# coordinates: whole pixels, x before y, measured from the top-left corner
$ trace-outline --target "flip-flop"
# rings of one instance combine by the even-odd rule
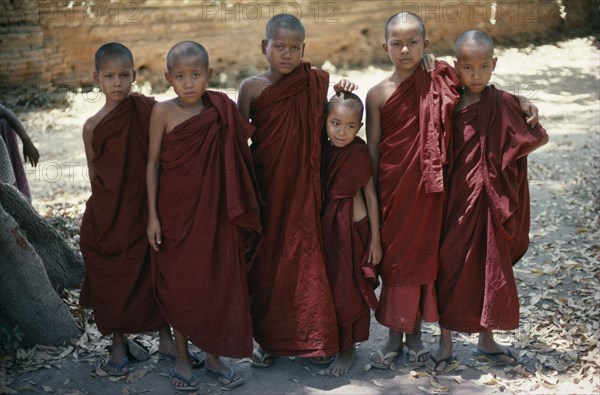
[[[431,356],[430,350],[426,349],[428,348],[424,348],[416,352],[412,350],[409,349],[407,352],[407,362],[409,366],[420,367],[425,366],[427,361]],[[421,356],[426,355],[429,354],[429,356],[424,360],[423,361],[419,360]],[[412,361],[409,359],[413,359]]]
[[[236,377],[236,372],[233,368],[229,367],[226,374],[224,371],[218,371],[212,370],[207,367],[207,372],[212,375],[216,377],[220,384],[225,388],[230,389],[238,386],[244,383],[246,381],[240,376]]]
[[[328,365],[332,363],[335,358],[336,357],[311,357],[307,358],[309,361],[315,364],[320,365]]]
[[[396,358],[400,353],[397,351],[391,351],[384,355],[381,350],[378,350],[370,355],[370,362],[371,366],[376,368],[383,369],[392,369]],[[379,356],[379,362],[375,362],[372,357],[376,355]],[[391,359],[390,363],[386,365],[385,360]]]
[[[272,366],[274,362],[274,356],[266,352],[262,352],[257,349],[253,350],[253,356],[250,362],[250,366],[256,367],[267,368]]]
[[[149,360],[149,353],[147,349],[141,344],[137,340],[127,339],[126,346],[127,356],[135,361],[139,362],[143,362]]]
[[[189,352],[189,356],[191,363],[192,369],[198,369],[204,367],[206,362],[206,357],[205,353],[201,352]],[[174,355],[167,354],[159,351],[158,353],[161,358],[168,359],[173,362],[176,360]]]
[[[453,354],[449,357],[438,360],[432,355],[430,355],[430,360],[432,360],[435,364],[434,368],[432,369],[426,369],[431,373],[437,373],[435,374],[443,373],[446,369],[451,361],[455,358]],[[443,363],[445,364],[444,369],[440,370],[439,372],[438,367]]]
[[[181,391],[198,391],[199,387],[194,376],[192,375],[188,378],[185,377],[177,373],[174,368],[171,371],[171,380],[173,385],[176,390]],[[178,381],[184,384],[182,385],[178,385],[177,382]]]
[[[508,365],[512,365],[518,362],[518,356],[513,353],[509,348],[505,348],[505,350],[500,352],[495,352],[491,353],[476,349],[473,350],[473,355],[476,357],[482,357],[492,362],[499,364]],[[504,356],[513,359],[514,362],[511,363],[506,361],[506,360],[500,357]]]
[[[105,371],[107,375],[116,377],[128,375],[129,371],[127,365],[129,361],[125,355],[119,363],[115,362],[112,358],[108,360],[105,364],[101,366],[101,369]]]

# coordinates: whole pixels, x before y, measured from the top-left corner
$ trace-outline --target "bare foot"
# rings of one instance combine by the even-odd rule
[[[425,364],[427,371],[435,373],[442,373],[446,368],[453,357],[452,352],[453,345],[452,344],[451,331],[443,329],[442,330],[438,349],[435,354],[428,359]]]
[[[336,377],[339,377],[348,373],[353,363],[354,359],[354,352],[355,351],[351,350],[338,355],[328,368],[323,371],[325,374]]]
[[[518,358],[512,351],[505,347],[497,343],[494,339],[492,331],[484,331],[479,334],[479,339],[477,347],[477,351],[481,353],[483,356],[487,356],[494,361],[499,362],[510,365],[515,363]]]

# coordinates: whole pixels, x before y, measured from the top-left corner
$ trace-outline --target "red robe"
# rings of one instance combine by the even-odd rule
[[[546,131],[539,125],[531,129],[526,124],[516,97],[490,86],[484,92],[480,101],[459,111],[455,116],[455,131],[453,139],[453,162],[449,180],[448,203],[446,211],[440,253],[440,269],[436,283],[441,326],[446,329],[464,332],[480,332],[486,330],[508,330],[517,328],[519,321],[519,303],[512,266],[525,252],[528,246],[529,218],[529,196],[527,180],[527,154],[544,144],[547,140]]]
[[[450,140],[452,124],[452,111],[459,99],[456,89],[457,79],[452,68],[444,62],[437,62],[435,71],[429,74],[418,67],[411,77],[401,83],[381,109],[381,124],[382,136],[379,148],[379,188],[382,213],[382,227],[381,234],[384,251],[380,269],[384,287],[426,284],[435,280],[438,266],[438,241],[441,228],[444,199],[444,167],[447,162],[446,150]]]
[[[372,176],[372,169],[366,143],[357,136],[353,142],[341,149],[330,145],[325,149],[323,190],[324,194],[323,213],[321,217],[327,273],[333,297],[340,334],[340,353],[348,351],[354,343],[368,340],[370,319],[369,308],[377,309],[377,302],[373,285],[377,282],[374,266],[368,262],[370,247],[370,231],[368,216],[355,223],[353,219],[353,199]]]
[[[247,232],[260,232],[255,178],[247,140],[254,129],[240,115],[233,101],[222,93],[207,91],[203,98],[205,108],[203,112],[181,123],[163,137],[160,159],[161,169],[157,205],[162,231],[162,243],[155,257],[157,298],[167,321],[200,348],[210,353],[237,358],[252,355],[252,335],[243,241]]]
[[[321,137],[328,84],[328,73],[311,69],[309,63],[302,63],[290,74],[268,87],[251,103],[251,123],[256,126],[251,146],[257,177],[265,206],[261,213],[263,232],[255,257],[249,272],[249,284],[255,340],[271,354],[313,356],[334,355],[338,348],[337,328],[332,298],[325,270],[320,223],[321,180],[320,175]]]
[[[91,182],[92,195],[87,202],[81,225],[80,238],[80,248],[87,269],[81,292],[80,304],[85,307],[92,307],[98,329],[105,335],[114,332],[133,333],[156,330],[167,325],[154,298],[149,257],[149,245],[146,233],[147,220],[146,169],[148,150],[148,132],[150,113],[156,100],[133,93],[102,119],[93,131],[92,146],[95,155],[91,162],[96,175]]]

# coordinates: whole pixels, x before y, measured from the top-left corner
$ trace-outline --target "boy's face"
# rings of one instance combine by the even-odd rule
[[[417,22],[409,18],[405,21],[389,26],[389,33],[387,42],[383,44],[383,49],[389,56],[396,69],[403,71],[412,71],[418,66],[425,49],[429,48],[429,41],[422,36]]]
[[[327,135],[332,145],[339,148],[345,147],[353,141],[363,124],[361,121],[362,115],[356,107],[352,106],[347,106],[340,104],[334,104],[330,106],[330,110],[326,120],[326,127]]]
[[[174,55],[172,60],[171,69],[165,73],[165,78],[174,89],[177,95],[183,104],[194,106],[199,103],[206,89],[206,84],[212,77],[212,69],[206,67],[205,63],[202,57],[198,55],[188,56],[182,56]]]
[[[136,73],[130,61],[123,57],[115,57],[113,58],[106,58],[101,61],[99,71],[94,71],[94,80],[99,84],[102,91],[105,95],[108,101],[116,103],[120,102],[128,96],[131,90],[132,85],[136,77]]]
[[[454,64],[461,81],[461,85],[471,93],[479,94],[485,89],[489,82],[496,65],[497,58],[493,57],[492,50],[489,45],[479,43],[465,42],[459,49],[456,60]]]
[[[302,61],[305,43],[300,32],[283,28],[279,28],[274,31],[271,39],[262,41],[261,45],[263,54],[265,54],[271,70],[283,75],[291,73]]]

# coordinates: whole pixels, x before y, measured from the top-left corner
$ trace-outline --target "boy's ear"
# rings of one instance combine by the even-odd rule
[[[170,75],[170,74],[168,71],[164,73],[165,78],[169,85],[170,86],[172,85]]]
[[[424,42],[424,50],[428,49],[430,44],[430,43],[429,39],[425,39]]]
[[[265,55],[266,55],[266,49],[268,42],[268,40],[264,39],[261,42],[261,46],[262,54]]]
[[[363,126],[364,124],[365,123],[361,121],[359,125],[358,130],[360,130]]]
[[[94,82],[98,83],[99,85],[99,73],[98,71],[94,71],[93,74],[93,78]]]
[[[305,43],[302,44],[302,48],[301,59],[302,59],[304,55],[305,45]]]
[[[385,43],[382,43],[382,48],[386,54],[387,52],[388,54],[388,49],[387,42],[383,42]]]
[[[495,69],[497,62],[498,57],[497,59],[497,57],[493,57],[493,66],[492,71],[495,71]]]
[[[213,75],[213,69],[209,67],[207,70],[207,82],[208,82],[212,79]]]
[[[136,77],[137,75],[136,70],[133,70],[132,77],[133,77],[133,81],[136,81]]]

